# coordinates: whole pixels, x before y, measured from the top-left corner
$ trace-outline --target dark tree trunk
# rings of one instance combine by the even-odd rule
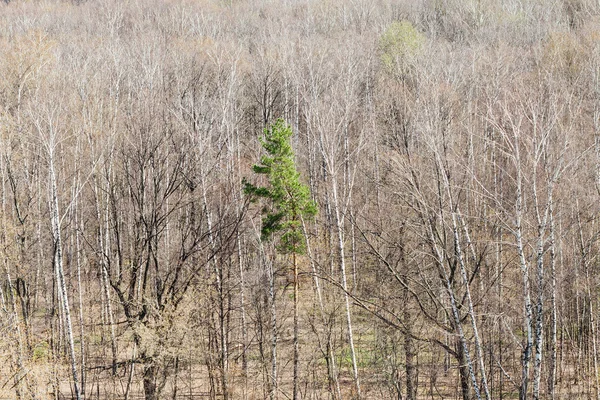
[[[407,400],[417,400],[417,373],[418,375],[417,367],[415,363],[416,359],[416,349],[413,338],[409,335],[406,335],[404,345],[405,349],[406,367],[405,365],[406,377],[406,388],[407,394],[406,396]]]
[[[458,357],[459,367],[460,380],[462,396],[463,400],[471,400],[471,379],[468,362],[464,350],[463,346],[460,340],[461,339],[457,339],[456,348]]]
[[[417,349],[412,334],[412,329],[411,312],[409,305],[411,299],[409,291],[405,287],[404,292],[404,300],[405,304],[403,312],[403,319],[408,331],[406,332],[404,340],[405,361],[406,383],[406,400],[416,400],[417,398],[418,379],[417,358]],[[402,277],[403,283],[408,281],[406,274]],[[402,260],[404,264],[404,254],[402,254]]]
[[[159,395],[158,390],[156,382],[157,382],[158,369],[155,363],[151,360],[144,363],[144,374],[143,378],[144,396],[144,400],[159,400]]]

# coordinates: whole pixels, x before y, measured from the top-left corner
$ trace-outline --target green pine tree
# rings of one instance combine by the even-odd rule
[[[261,198],[265,199],[271,204],[263,209],[264,215],[262,223],[261,238],[264,242],[279,234],[277,248],[281,254],[304,254],[306,244],[302,229],[301,218],[314,216],[317,211],[316,203],[311,200],[309,188],[300,181],[300,175],[296,168],[293,150],[290,141],[293,132],[290,126],[282,119],[278,119],[275,123],[265,129],[260,141],[267,154],[262,156],[259,164],[253,165],[253,171],[258,174],[267,175],[269,186],[255,186],[244,179],[244,192],[255,200]]]
[[[298,400],[298,371],[299,355],[298,332],[298,309],[299,299],[298,268],[296,255],[303,254],[306,248],[306,242],[302,228],[302,218],[315,216],[317,209],[315,202],[311,200],[309,188],[300,181],[300,175],[296,168],[293,150],[290,141],[293,131],[283,119],[279,119],[265,130],[260,141],[267,154],[262,156],[259,164],[253,165],[253,171],[258,174],[267,175],[269,186],[256,186],[243,179],[244,192],[255,201],[261,198],[267,200],[268,204],[263,210],[264,216],[262,221],[261,240],[270,240],[275,237],[277,241],[276,248],[282,254],[291,254],[294,280],[294,335],[293,384],[293,400]]]

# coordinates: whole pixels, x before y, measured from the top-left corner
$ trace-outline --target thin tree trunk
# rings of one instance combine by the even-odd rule
[[[328,377],[331,394],[334,400],[342,399],[336,367],[335,355],[333,349],[333,344],[331,340],[331,335],[327,333],[326,354],[327,359],[326,361],[328,368]],[[304,234],[306,238],[307,252],[309,260],[318,302],[323,325],[325,328],[328,325],[325,313],[325,309],[323,301],[322,291],[314,260],[309,238],[304,220],[302,220]]]
[[[292,253],[293,263],[294,286],[293,323],[293,400],[298,400],[298,375],[299,351],[298,336],[299,332],[298,329],[299,321],[298,317],[299,293],[298,270],[296,253]]]
[[[19,377],[23,369],[23,343],[18,312],[16,303],[14,286],[12,281],[8,257],[5,253],[3,256],[4,274],[6,278],[8,300],[10,307],[10,311],[6,306],[4,295],[2,292],[2,285],[0,285],[0,294],[2,309],[4,314],[10,323],[9,337],[14,340],[15,347],[15,353],[11,352],[13,366],[17,368],[14,377],[14,383],[15,395],[17,399],[21,399],[23,394],[22,387]],[[6,191],[5,186],[5,172],[4,163],[1,164],[2,170],[2,227],[4,232],[7,232],[6,215],[6,202],[5,195]]]
[[[240,303],[242,338],[243,343],[242,364],[242,370],[244,378],[244,391],[243,398],[246,398],[247,394],[248,374],[248,368],[247,355],[249,343],[248,342],[248,336],[245,305],[245,289],[246,285],[245,280],[245,273],[243,260],[240,234],[238,229],[236,241],[237,241],[237,251],[240,279]]]
[[[78,299],[80,334],[80,338],[81,382],[81,394],[84,399],[85,397],[85,380],[86,376],[85,371],[86,367],[85,348],[84,320],[83,313],[83,293],[81,275],[81,250],[79,234],[78,219],[77,213],[78,213],[76,205],[74,209],[76,231],[75,236],[75,244],[77,272],[78,294]]]
[[[337,240],[338,254],[341,272],[342,283],[342,287],[344,294],[346,313],[346,319],[348,330],[348,339],[350,348],[353,372],[353,377],[355,384],[357,398],[361,397],[360,383],[359,378],[357,361],[354,343],[350,302],[348,290],[344,245],[343,232],[343,221],[340,214],[337,190],[337,183],[335,179],[332,179],[332,185],[333,203],[337,235]]]
[[[17,371],[14,374],[14,388],[17,399],[21,399],[23,395],[22,385],[19,378],[24,371],[23,356],[24,352],[22,334],[20,327],[20,322],[16,303],[14,286],[13,285],[7,258],[4,258],[5,273],[8,289],[8,297],[10,306],[10,310],[6,310],[6,314],[11,322],[11,335],[14,340],[15,347],[14,362]]]
[[[523,196],[522,191],[522,175],[519,151],[518,137],[515,144],[515,158],[517,171],[516,194],[516,202],[515,206],[516,214],[516,223],[515,232],[517,249],[522,277],[523,291],[524,321],[524,329],[526,333],[526,342],[523,347],[521,363],[522,373],[521,384],[519,390],[519,400],[526,400],[528,391],[529,371],[533,341],[532,336],[532,307],[530,295],[529,274],[529,267],[527,263],[523,242],[522,223]]]
[[[464,349],[463,342],[462,338],[459,338],[456,345],[456,349],[458,356],[457,360],[459,364],[458,372],[459,372],[460,383],[462,398],[462,400],[471,400],[471,384],[472,386],[471,372],[469,369],[469,362],[467,359]]]
[[[98,222],[98,235],[99,257],[101,273],[101,282],[103,294],[103,298],[106,302],[104,308],[106,315],[107,313],[110,334],[112,361],[112,375],[116,377],[117,371],[117,350],[114,320],[112,306],[110,298],[109,281],[107,262],[109,258],[108,247],[108,239],[109,229],[107,225],[103,233],[102,225],[102,221],[100,209],[100,198],[97,183],[94,181],[94,189],[96,204],[96,215]],[[108,221],[109,207],[107,202],[105,213],[106,223],[108,225]],[[106,235],[106,240],[102,240],[105,233]]]
[[[158,369],[156,364],[153,360],[149,360],[144,363],[143,383],[144,395],[144,400],[157,400],[159,399],[156,381],[157,379]]]
[[[124,400],[129,400],[129,396],[133,380],[134,373],[135,367],[135,362],[137,346],[137,344],[134,340],[134,346],[132,352],[131,363],[128,376],[127,384],[124,396]]]
[[[473,365],[468,348],[465,335],[461,323],[458,308],[456,301],[455,296],[450,284],[450,280],[445,275],[446,289],[450,298],[453,317],[454,317],[454,325],[459,337],[459,343],[458,350],[460,367],[461,385],[463,392],[463,400],[470,400],[470,389],[468,385],[469,381],[469,377],[472,384],[475,395],[478,400],[481,400],[480,390],[477,381]]]
[[[271,324],[271,332],[272,336],[271,347],[271,380],[269,397],[272,400],[278,399],[277,366],[277,343],[278,339],[277,326],[277,321],[275,287],[275,274],[273,262],[269,262],[269,296],[270,302]]]
[[[444,250],[439,248],[436,244],[432,225],[427,225],[427,233],[429,242],[439,268],[440,277],[443,281],[445,291],[450,301],[453,327],[458,337],[457,351],[458,361],[460,365],[459,370],[463,395],[463,400],[470,400],[469,377],[472,384],[477,400],[481,399],[480,391],[475,372],[468,348],[465,335],[462,326],[459,310],[454,291],[449,277],[444,267]]]
[[[540,213],[537,191],[536,169],[534,166],[533,193],[533,197],[537,219],[538,227],[538,233],[536,251],[536,264],[537,296],[535,330],[535,356],[533,376],[533,396],[534,400],[539,400],[540,396],[542,359],[543,353],[543,318],[544,288],[545,284],[544,271],[544,239],[547,226],[548,214],[553,200],[552,195],[553,185],[552,181],[548,182],[548,197],[546,206],[544,210],[543,217]]]
[[[464,259],[461,248],[460,241],[455,213],[452,213],[452,218],[453,230],[455,249],[465,290],[468,307],[468,311],[471,323],[471,327],[473,332],[477,357],[482,379],[482,385],[485,397],[488,400],[491,398],[488,386],[484,361],[483,352],[477,326],[469,284],[469,279],[466,271]]]
[[[551,202],[549,212],[549,218],[550,230],[549,234],[550,246],[550,259],[551,289],[550,293],[551,309],[551,321],[550,344],[550,352],[548,380],[548,396],[551,400],[555,400],[555,390],[557,358],[557,315],[556,292],[556,252],[555,231],[553,205]]]
[[[417,382],[418,372],[416,364],[416,356],[417,350],[412,336],[412,332],[410,318],[411,317],[409,309],[405,305],[403,318],[407,328],[407,331],[404,337],[405,366],[406,378],[406,396],[407,400],[417,400],[417,391],[418,387]],[[405,289],[405,301],[407,300],[409,295]]]
[[[63,269],[63,262],[60,218],[58,200],[57,185],[54,165],[53,148],[49,155],[50,166],[51,194],[51,220],[53,237],[55,249],[55,272],[59,291],[61,296],[62,304],[62,308],[65,318],[65,325],[71,361],[71,366],[73,381],[74,393],[77,400],[81,400],[81,396],[76,362],[76,358],[71,318],[65,279]]]
[[[408,286],[408,276],[404,272],[400,279],[405,283],[402,287],[402,292],[404,304],[402,317],[404,326],[407,328],[404,334],[405,370],[406,376],[406,400],[417,400],[418,382],[417,353],[417,348],[413,336],[412,326],[413,322],[409,305],[412,297]],[[401,265],[405,272],[408,268],[403,243],[399,247]],[[401,399],[401,390],[399,396]]]
[[[584,242],[583,229],[579,213],[579,204],[576,200],[577,214],[578,231],[580,250],[584,268],[585,267],[587,295],[589,302],[589,321],[591,348],[587,350],[592,352],[591,357],[587,357],[588,361],[592,363],[589,369],[593,368],[594,379],[587,383],[594,386],[594,397],[598,400],[600,400],[600,380],[598,367],[597,342],[596,321],[594,311],[594,297],[592,289],[592,280],[590,279],[589,246]]]
[[[219,331],[220,339],[220,357],[221,383],[224,400],[229,399],[228,365],[229,357],[227,331],[227,317],[225,309],[225,288],[223,268],[215,256],[211,261],[216,278],[218,297]],[[212,221],[208,206],[205,175],[202,170],[202,181],[201,179],[203,205],[206,215],[209,242],[214,254],[216,252],[216,244],[212,229]]]
[[[590,306],[589,310],[590,316],[590,337],[592,344],[592,357],[594,380],[593,379],[594,389],[594,397],[598,400],[600,400],[600,383],[598,363],[597,341],[597,337],[596,320],[594,312],[594,298],[588,285],[588,294],[590,301]],[[588,275],[588,284],[591,285],[591,281]]]

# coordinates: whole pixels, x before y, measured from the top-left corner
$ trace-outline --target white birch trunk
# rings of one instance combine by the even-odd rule
[[[536,255],[536,261],[537,267],[536,278],[538,285],[538,291],[536,309],[535,334],[535,357],[534,361],[533,394],[534,400],[539,400],[540,394],[541,373],[543,341],[543,301],[544,279],[544,256],[543,252],[544,240],[544,234],[545,226],[541,225],[538,225],[538,233]]]
[[[61,300],[62,309],[65,319],[65,328],[71,360],[71,367],[73,379],[73,384],[75,396],[77,400],[81,400],[81,396],[76,361],[76,357],[70,310],[63,268],[62,243],[61,234],[61,224],[59,210],[57,187],[57,183],[54,164],[54,150],[52,147],[49,152],[50,183],[51,185],[51,218],[52,232],[55,248],[55,253],[54,257],[56,278]]]
[[[100,254],[99,254],[101,274],[101,284],[104,298],[106,302],[105,310],[109,326],[111,343],[112,363],[112,373],[114,377],[117,372],[117,350],[114,319],[110,296],[108,271],[107,266],[107,260],[109,256],[108,251],[108,241],[109,229],[107,225],[105,228],[105,232],[103,232],[102,225],[102,220],[100,210],[100,201],[98,188],[96,182],[94,182],[94,190],[96,198],[96,214],[98,222],[98,243]],[[109,212],[108,203],[107,203],[105,211],[106,224],[108,225],[108,216]],[[106,240],[102,240],[104,235],[106,235]]]
[[[548,380],[548,396],[551,400],[555,400],[555,391],[557,356],[557,315],[556,292],[556,254],[555,231],[553,205],[551,202],[549,207],[549,221],[550,259],[551,289],[550,293],[551,309],[551,321],[550,344],[550,354]]]
[[[456,253],[464,286],[465,286],[466,299],[468,304],[468,311],[475,341],[475,346],[482,382],[482,386],[486,400],[490,400],[491,398],[488,386],[482,347],[474,311],[470,288],[469,279],[467,275],[464,258],[461,247],[459,234],[457,224],[457,218],[455,213],[452,213],[452,219],[454,240]]]
[[[353,373],[353,378],[355,383],[358,399],[361,395],[360,385],[356,355],[354,343],[350,302],[348,291],[347,275],[346,270],[344,245],[343,230],[343,226],[344,224],[341,216],[337,192],[337,183],[335,177],[332,177],[332,183],[333,205],[335,217],[335,222],[336,226],[338,254],[341,272],[342,286],[344,292],[344,296],[346,312],[346,320],[348,328],[348,338],[351,354]]]
[[[444,267],[444,261],[443,250],[438,247],[435,241],[435,236],[431,225],[429,225],[427,229],[427,234],[433,250],[445,288],[450,301],[453,320],[465,358],[467,362],[467,366],[472,383],[476,398],[480,400],[481,396],[479,387],[475,373],[466,341],[465,335],[462,326],[457,303],[454,292],[451,285],[450,280]]]
[[[80,358],[81,366],[80,364],[81,384],[81,393],[82,397],[85,397],[85,370],[86,366],[85,351],[84,317],[83,314],[83,293],[81,275],[81,250],[79,234],[78,219],[77,212],[78,214],[77,206],[75,206],[73,211],[76,229],[75,236],[75,245],[76,257],[77,273],[78,295],[78,303],[79,313],[78,313],[80,329]]]
[[[544,247],[549,208],[552,201],[552,181],[548,181],[548,195],[547,202],[542,214],[540,211],[539,200],[537,188],[537,160],[533,168],[533,198],[537,222],[536,264],[537,298],[535,320],[535,336],[534,340],[535,346],[535,351],[533,375],[533,396],[534,400],[539,400],[540,396],[541,378],[541,371],[543,351],[543,324],[544,278]],[[544,149],[545,145],[543,142],[540,146],[540,150]]]
[[[219,329],[221,338],[220,343],[221,382],[224,399],[227,400],[229,391],[228,376],[228,367],[229,355],[228,348],[227,327],[225,313],[225,289],[223,279],[223,270],[214,256],[210,263],[213,264],[213,269],[215,274],[217,286],[219,302]],[[213,253],[216,252],[216,246],[215,239],[212,230],[212,219],[208,206],[206,184],[203,171],[201,171],[202,176],[201,179],[203,202],[203,206],[206,216],[209,242]]]
[[[522,375],[519,396],[519,400],[526,400],[528,391],[529,373],[533,341],[532,336],[532,307],[530,294],[529,273],[529,267],[526,259],[523,241],[522,224],[523,203],[522,184],[522,175],[519,151],[518,137],[515,142],[515,159],[517,171],[516,188],[516,198],[515,209],[516,213],[515,230],[515,236],[522,278],[523,292],[524,320],[524,328],[526,335],[526,342],[522,352]]]

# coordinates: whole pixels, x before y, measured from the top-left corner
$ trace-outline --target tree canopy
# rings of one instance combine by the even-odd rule
[[[253,171],[257,174],[268,176],[268,186],[257,186],[249,182],[244,178],[244,192],[255,200],[262,198],[269,200],[271,204],[263,209],[264,216],[262,221],[261,236],[262,241],[271,239],[275,234],[281,233],[277,249],[283,253],[293,253],[300,254],[305,251],[305,242],[301,227],[302,217],[310,217],[315,215],[317,211],[316,203],[311,199],[308,186],[300,182],[300,173],[297,171],[294,152],[290,140],[293,133],[292,129],[281,117],[264,130],[260,142],[266,153],[260,159],[260,164],[253,165]]]

